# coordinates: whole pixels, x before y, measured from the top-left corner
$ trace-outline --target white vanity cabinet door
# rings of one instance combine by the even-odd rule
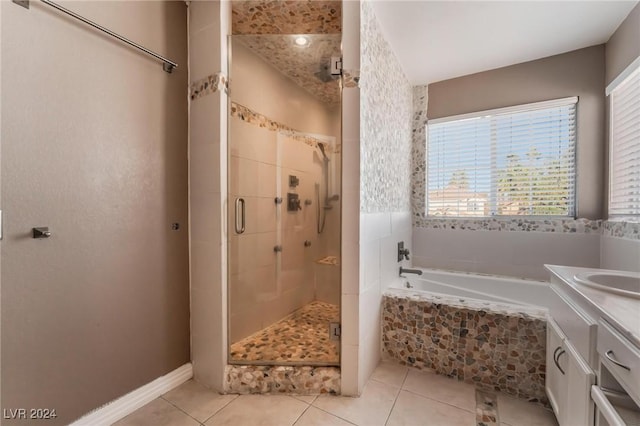
[[[591,389],[592,385],[595,384],[595,374],[578,353],[571,343],[566,341],[564,347],[567,352],[559,357],[561,358],[566,357],[566,368],[565,373],[568,386],[567,393],[567,398],[563,407],[563,417],[567,426],[572,425],[594,426],[594,404],[590,397]]]
[[[556,362],[558,354],[565,350],[564,345],[565,336],[552,318],[548,318],[547,327],[546,373],[545,387],[548,398],[560,425],[564,425],[565,412],[567,405],[567,401],[568,381],[566,377],[566,368]],[[567,357],[564,356],[563,364],[566,366]]]

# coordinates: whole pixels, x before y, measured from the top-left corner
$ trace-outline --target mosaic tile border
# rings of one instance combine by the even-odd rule
[[[217,72],[190,84],[190,98],[192,101],[211,94],[223,91],[228,94],[228,79],[225,74],[221,72]]]
[[[444,229],[478,231],[518,231],[541,232],[576,233],[597,234],[601,232],[602,220],[576,219],[548,219],[502,218],[478,218],[474,219],[452,218],[427,218],[414,216],[414,227],[433,229]]]
[[[500,426],[497,396],[495,393],[476,389],[476,426]]]
[[[614,221],[604,221],[602,225],[602,234],[605,236],[616,237],[635,240],[640,240],[640,219],[628,219],[630,220]]]
[[[426,147],[424,141],[426,141],[427,108],[428,102],[428,85],[413,86],[412,133],[412,140],[411,187],[411,204],[414,215],[418,216],[420,212],[426,211],[425,197],[426,177]]]
[[[325,143],[325,141],[307,135],[284,124],[271,119],[266,116],[235,102],[232,102],[230,116],[239,119],[243,121],[271,131],[278,131],[293,139],[313,147],[317,147],[318,143]],[[330,153],[341,153],[341,144],[334,144],[336,145],[326,144],[325,149]]]
[[[342,88],[355,88],[359,87],[360,77],[360,70],[346,70],[346,69],[342,71]]]
[[[501,392],[548,406],[545,390],[546,346],[546,318],[523,313],[476,308],[460,299],[457,306],[439,301],[409,296],[401,297],[387,292],[383,297],[382,331],[384,356],[394,359],[402,364],[454,378],[472,384],[482,391]]]
[[[442,294],[436,294],[423,291],[395,288],[388,288],[382,296],[406,300],[413,302],[427,302],[434,305],[446,305],[458,309],[470,309],[489,312],[494,314],[522,318],[526,320],[535,319],[546,321],[548,310],[531,305],[515,305],[506,303],[502,303]],[[468,273],[471,275],[480,275],[475,273]]]
[[[341,1],[330,0],[296,1],[268,0],[246,0],[242,1],[232,1],[232,34],[319,34],[342,33],[342,6]]]
[[[284,366],[249,366],[227,365],[225,369],[224,393],[241,394],[283,394],[308,395],[326,394],[339,395],[341,391],[341,375],[339,367]]]

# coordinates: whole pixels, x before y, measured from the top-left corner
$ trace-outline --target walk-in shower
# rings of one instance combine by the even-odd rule
[[[230,36],[229,105],[228,241],[229,251],[229,362],[233,364],[288,365],[339,365],[340,351],[338,332],[340,317],[340,233],[341,143],[340,108],[341,92],[339,76],[330,74],[329,59],[340,56],[341,34],[267,35],[250,34]]]

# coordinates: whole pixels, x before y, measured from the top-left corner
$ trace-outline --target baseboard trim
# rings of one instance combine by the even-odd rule
[[[72,423],[71,426],[95,426],[110,425],[121,419],[165,393],[180,385],[193,377],[193,368],[191,363],[187,363],[173,371],[156,379],[149,383],[89,413]]]

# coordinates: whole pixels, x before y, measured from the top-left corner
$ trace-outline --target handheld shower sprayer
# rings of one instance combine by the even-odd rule
[[[318,142],[317,145],[321,152],[323,157],[324,157],[324,160],[328,162],[329,160],[328,156],[326,155],[325,150],[324,143]]]

